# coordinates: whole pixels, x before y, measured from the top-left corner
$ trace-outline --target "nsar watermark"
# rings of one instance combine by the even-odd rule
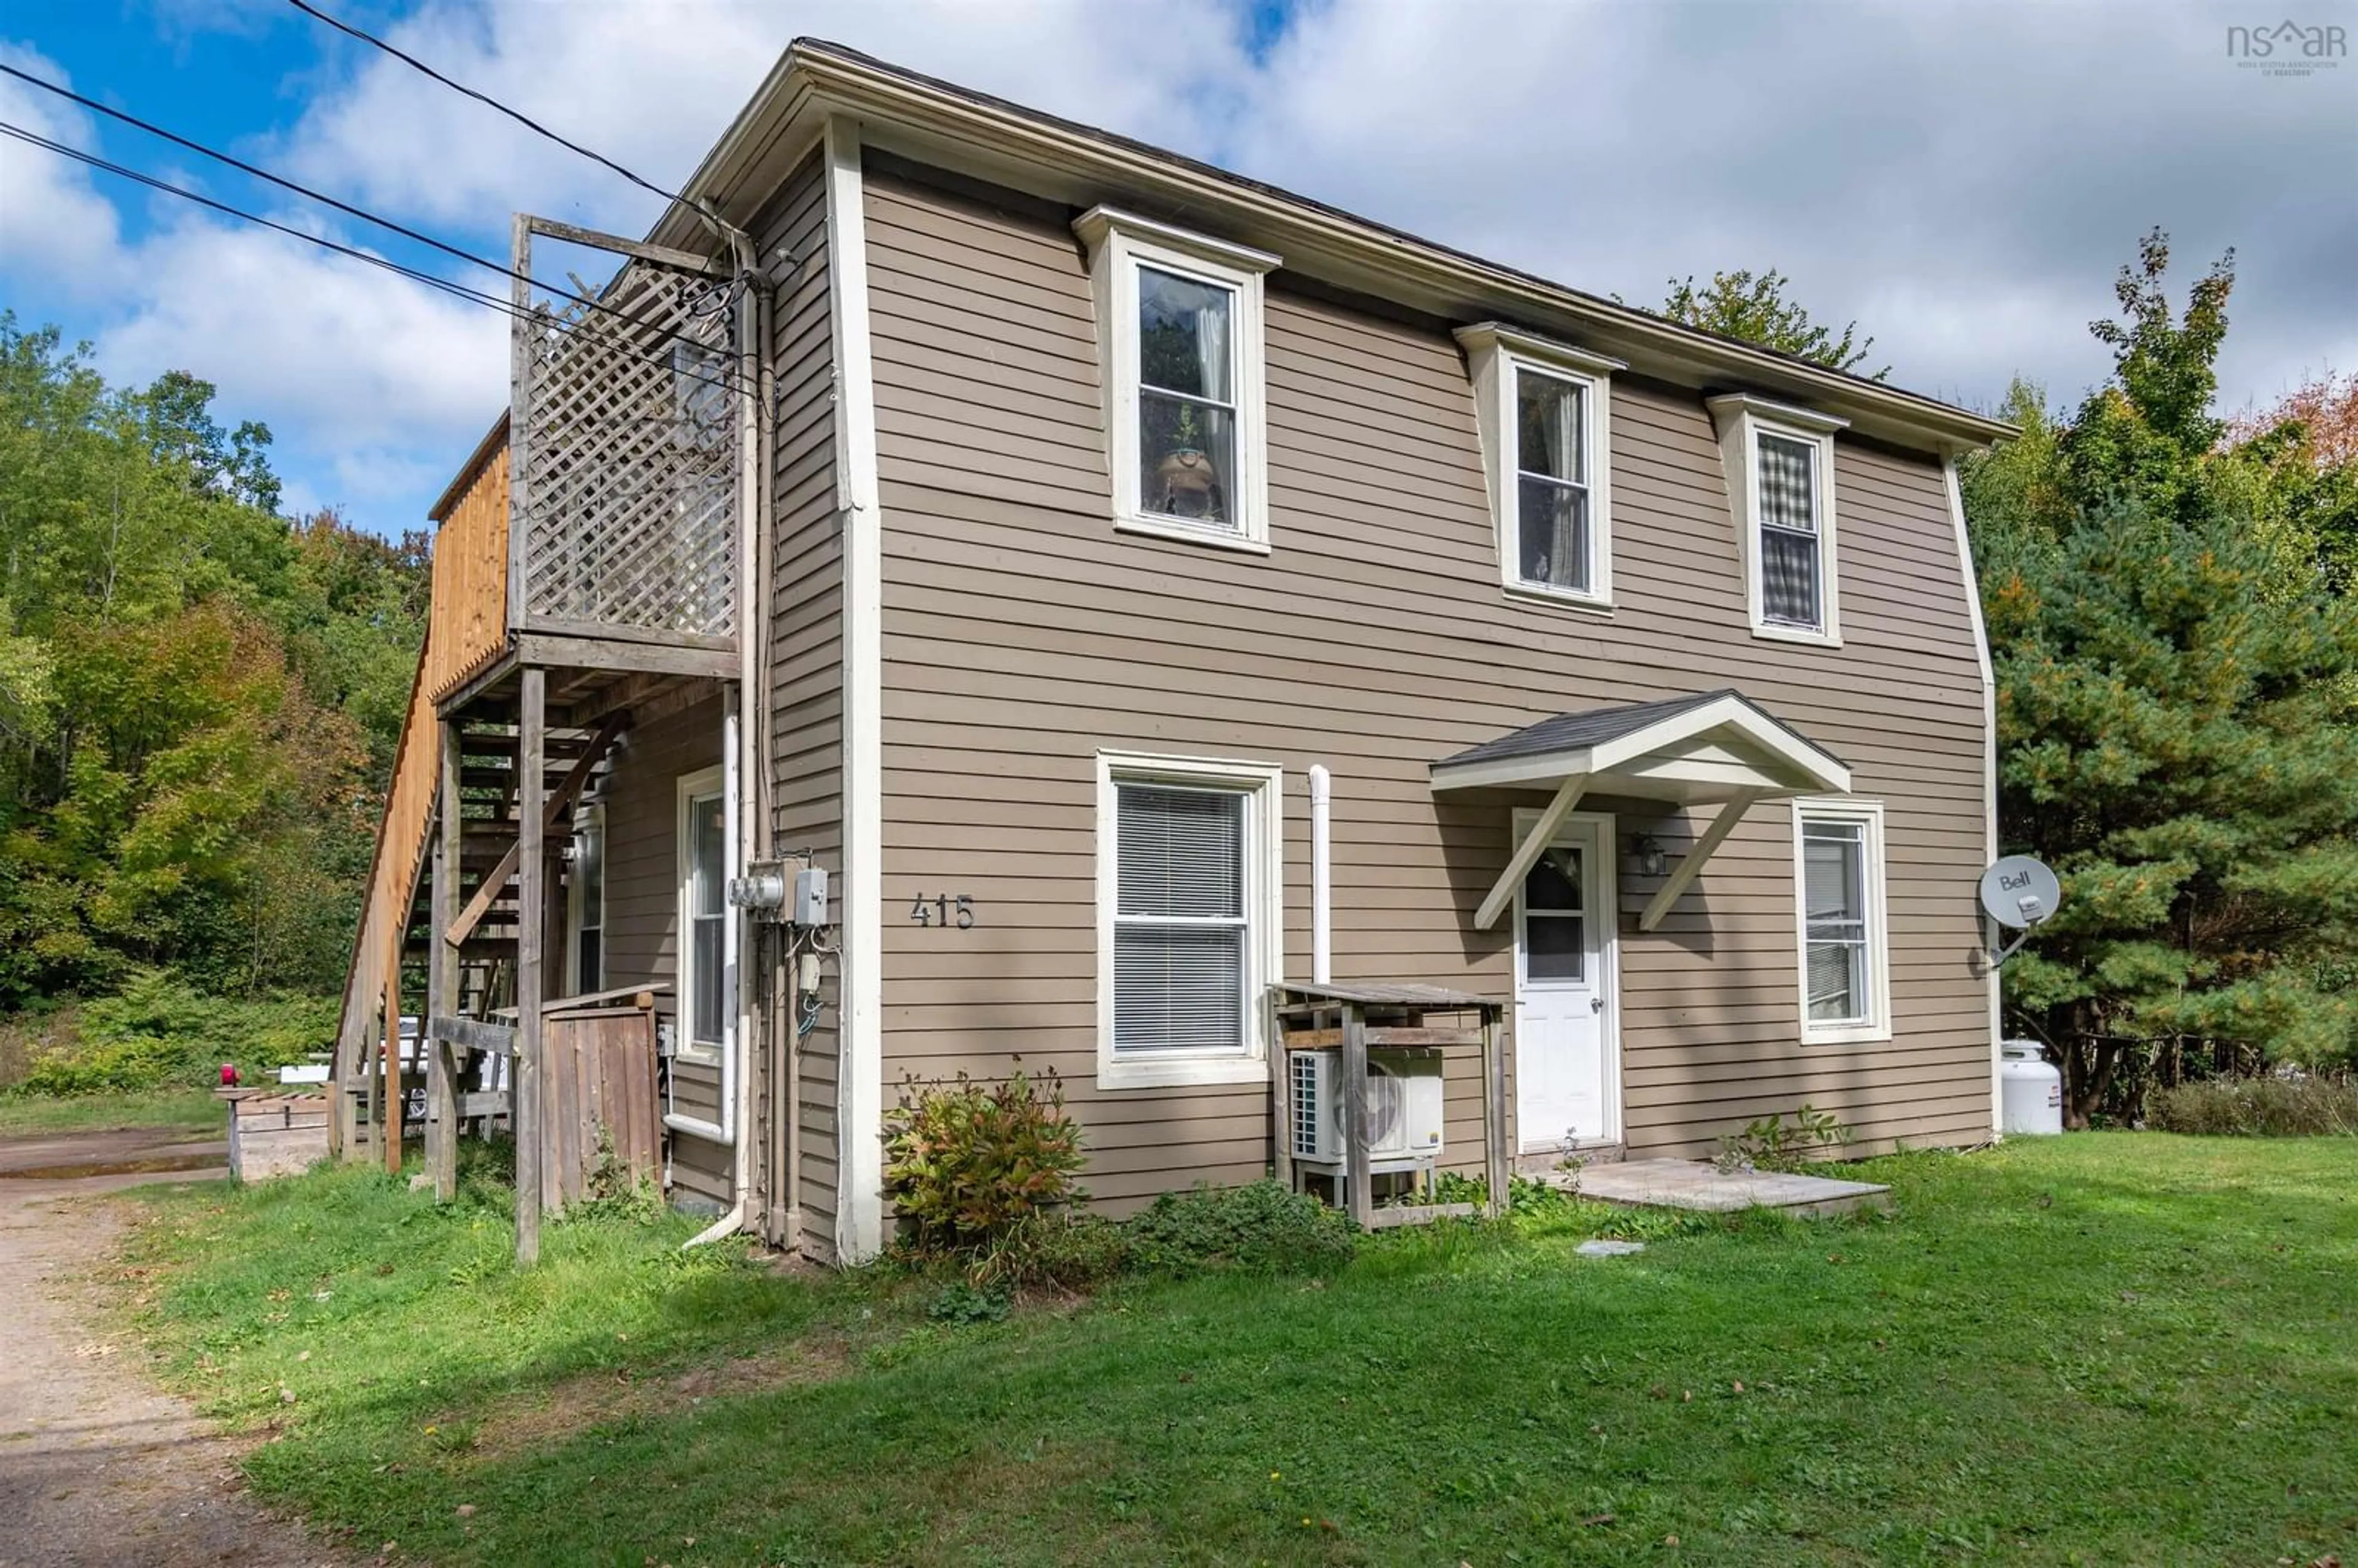
[[[2337,67],[2348,55],[2347,28],[2339,25],[2305,26],[2289,19],[2272,26],[2235,26],[2226,28],[2226,54],[2237,67],[2268,76],[2305,77]]]

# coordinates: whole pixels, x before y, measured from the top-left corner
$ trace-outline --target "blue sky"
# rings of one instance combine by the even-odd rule
[[[1820,317],[1858,319],[1901,384],[1988,406],[2019,372],[2069,402],[2106,366],[2084,323],[2111,310],[2111,276],[2153,223],[2172,232],[2180,283],[2232,244],[2240,278],[2222,383],[2229,407],[2268,401],[2319,371],[2358,369],[2358,60],[2291,81],[2236,70],[2223,39],[2242,11],[2098,3],[2007,6],[1468,0],[1446,6],[1411,0],[636,0],[341,1],[330,7],[661,182],[683,178],[792,36],[805,32],[1178,149],[1582,287],[1654,304],[1671,276],[1775,265]],[[333,504],[381,532],[415,525],[504,395],[503,320],[290,240],[235,226],[14,143],[0,143],[0,305],[94,342],[98,364],[123,381],[183,367],[221,385],[222,416],[268,422],[292,505]],[[0,12],[0,58],[476,251],[503,254],[514,207],[627,232],[647,222],[653,199],[273,0],[25,0]],[[0,117],[218,197],[496,291],[500,281],[0,80]],[[2347,0],[2301,13],[2358,23]]]

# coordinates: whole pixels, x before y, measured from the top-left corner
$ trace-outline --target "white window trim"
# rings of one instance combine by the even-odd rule
[[[1090,252],[1115,527],[1122,531],[1259,554],[1269,554],[1263,275],[1280,265],[1280,257],[1099,205],[1073,224]],[[1230,488],[1238,516],[1231,528],[1145,512],[1140,479],[1138,267],[1147,265],[1230,289],[1234,293],[1236,467]]]
[[[1792,801],[1793,880],[1797,944],[1797,993],[1801,1043],[1806,1046],[1883,1044],[1893,1038],[1890,990],[1890,949],[1887,923],[1884,807],[1881,802],[1845,796],[1797,797]],[[1809,1018],[1808,979],[1808,924],[1803,826],[1809,820],[1856,823],[1863,827],[1865,925],[1868,951],[1870,1018],[1861,1022],[1813,1025]]]
[[[1834,475],[1834,433],[1847,427],[1848,421],[1745,394],[1731,394],[1706,400],[1718,427],[1723,462],[1738,535],[1748,622],[1754,637],[1817,646],[1840,647],[1837,512]],[[1820,627],[1812,629],[1771,622],[1764,616],[1758,474],[1758,438],[1765,433],[1810,446],[1814,452],[1814,488],[1820,544]]]
[[[1282,770],[1274,764],[1100,750],[1097,755],[1098,1087],[1105,1090],[1267,1082],[1270,1027],[1267,991],[1283,974],[1283,915]],[[1119,784],[1127,783],[1217,786],[1247,791],[1246,827],[1247,996],[1256,1000],[1246,1011],[1243,1051],[1118,1055],[1115,1047],[1115,895],[1119,860]]]
[[[729,1044],[730,1008],[726,995],[724,946],[723,1040],[717,1047],[698,1043],[693,1037],[695,922],[692,912],[691,802],[702,797],[725,797],[724,768],[718,765],[677,777],[676,792],[675,855],[677,870],[676,910],[677,930],[675,996],[678,1011],[675,1029],[677,1059],[705,1065],[719,1065]]]
[[[583,981],[579,964],[586,888],[578,855],[568,881],[566,983],[568,994],[581,995]],[[601,987],[607,975],[606,954],[607,902],[602,883],[606,879],[605,807],[602,802],[590,802],[576,814],[576,840],[585,832],[594,832],[600,838],[601,896],[598,931],[599,968]]]
[[[1467,353],[1502,589],[1510,596],[1590,611],[1612,611],[1612,524],[1610,427],[1611,376],[1626,363],[1525,333],[1493,321],[1460,329],[1454,334]],[[1530,582],[1520,578],[1519,495],[1515,423],[1516,375],[1524,370],[1584,387],[1584,449],[1588,460],[1591,589],[1583,590]]]

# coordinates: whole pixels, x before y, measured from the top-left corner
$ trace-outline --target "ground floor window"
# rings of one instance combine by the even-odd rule
[[[1280,771],[1264,765],[1108,753],[1099,758],[1100,1082],[1110,1087],[1250,1080],[1261,1076],[1266,1047],[1265,989],[1279,976]]]
[[[1815,1043],[1838,1043],[1889,1037],[1888,967],[1884,903],[1883,824],[1880,806],[1871,803],[1797,801],[1795,823],[1803,1040]]]
[[[703,1057],[717,1057],[726,1039],[725,954],[725,799],[719,768],[683,777],[679,782],[680,812],[678,843],[680,875],[680,1015],[684,1052]]]
[[[568,989],[575,995],[591,994],[603,989],[603,947],[605,863],[605,827],[603,805],[592,804],[577,814],[568,881],[572,937],[572,970]]]

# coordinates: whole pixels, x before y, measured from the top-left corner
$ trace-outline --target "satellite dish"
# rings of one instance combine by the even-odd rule
[[[2061,892],[2058,878],[2047,866],[2033,857],[2017,855],[2002,858],[1986,870],[1979,881],[1979,897],[1982,907],[1999,925],[2013,929],[2027,929],[2051,917],[2060,904]]]

